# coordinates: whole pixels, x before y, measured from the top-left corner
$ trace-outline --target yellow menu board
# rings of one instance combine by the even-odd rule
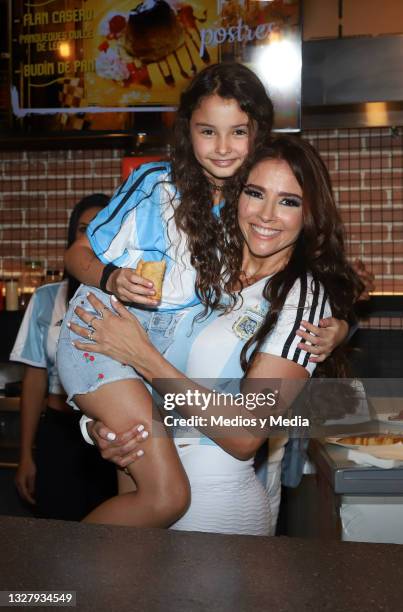
[[[178,102],[180,93],[194,75],[208,65],[220,61],[240,61],[255,70],[267,87],[275,102],[277,95],[295,127],[299,113],[301,41],[298,0],[275,0],[271,2],[223,0],[58,0],[13,1],[13,110],[18,117],[30,114],[118,112],[174,108]],[[293,84],[287,83],[287,75],[293,78]]]

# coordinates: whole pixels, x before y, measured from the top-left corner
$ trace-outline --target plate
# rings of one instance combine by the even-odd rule
[[[326,442],[364,453],[368,455],[372,455],[381,459],[388,459],[398,461],[403,460],[403,443],[400,442],[392,444],[376,445],[356,445],[343,443],[343,438],[339,437],[326,437]]]

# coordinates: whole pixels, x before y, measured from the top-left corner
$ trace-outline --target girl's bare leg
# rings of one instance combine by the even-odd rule
[[[105,384],[92,393],[75,396],[75,400],[84,413],[91,417],[101,421],[116,434],[128,430],[136,422],[141,422],[150,433],[150,437],[142,444],[145,454],[142,459],[127,466],[130,474],[135,483],[136,491],[128,475],[118,471],[119,494],[103,503],[92,511],[83,521],[94,523],[104,523],[143,527],[166,527],[173,523],[186,511],[190,498],[189,484],[173,442],[167,435],[161,420],[152,417],[152,399],[143,383],[138,380],[125,380]],[[129,486],[132,492],[127,492]]]

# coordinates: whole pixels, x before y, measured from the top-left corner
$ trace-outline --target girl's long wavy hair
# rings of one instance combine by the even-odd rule
[[[275,326],[288,294],[297,279],[303,279],[309,272],[312,276],[314,284],[321,283],[329,300],[333,315],[340,319],[347,319],[357,298],[363,289],[363,285],[346,258],[344,242],[344,228],[334,200],[329,174],[325,165],[315,149],[307,142],[296,136],[283,135],[273,139],[269,144],[257,150],[232,183],[231,188],[232,193],[227,194],[228,200],[223,213],[224,226],[231,229],[227,231],[223,254],[224,265],[227,273],[225,288],[234,297],[233,288],[239,278],[242,262],[242,251],[244,240],[237,221],[238,199],[252,168],[260,162],[273,159],[286,161],[302,189],[303,197],[303,227],[291,256],[284,268],[275,274],[267,281],[262,294],[271,306],[264,322],[253,337],[248,340],[241,353],[241,363],[245,375],[266,337]],[[346,367],[342,352],[336,349],[328,359],[316,369],[315,375],[334,377],[346,375]]]
[[[227,100],[236,100],[250,120],[252,137],[250,145],[251,152],[270,137],[273,120],[273,106],[262,83],[254,73],[243,65],[235,63],[222,63],[209,66],[196,76],[181,96],[174,129],[174,144],[172,156],[172,179],[180,194],[180,202],[174,214],[176,225],[186,234],[191,258],[191,262],[196,271],[196,290],[207,311],[208,307],[219,309],[223,285],[220,253],[224,246],[222,221],[210,212],[213,205],[213,187],[195,157],[190,136],[190,122],[192,114],[206,97],[215,94]],[[223,193],[225,199],[227,187],[232,181],[227,180]]]
[[[100,193],[95,193],[81,199],[74,207],[71,213],[69,221],[66,250],[75,242],[78,226],[79,226],[80,218],[84,212],[91,208],[97,207],[101,209],[105,207],[109,203],[110,199],[106,194]],[[67,289],[67,304],[73,296],[80,285],[79,281],[72,276],[65,270],[64,273],[63,278],[68,280]]]

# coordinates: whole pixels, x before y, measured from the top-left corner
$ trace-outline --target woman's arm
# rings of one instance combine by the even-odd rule
[[[160,395],[191,393],[194,398],[197,393],[211,395],[211,389],[207,389],[189,379],[166,360],[155,348],[149,340],[144,330],[135,317],[131,314],[117,301],[113,301],[118,316],[106,311],[103,320],[93,322],[96,329],[95,338],[96,342],[91,345],[91,351],[105,354],[119,361],[132,365],[150,383]],[[226,427],[223,438],[223,428],[212,424],[212,416],[224,416],[228,418],[236,416],[251,417],[251,413],[242,406],[233,405],[229,406],[223,401],[214,401],[214,405],[209,404],[207,413],[209,418],[202,428],[203,433],[210,437],[225,450],[239,459],[247,459],[253,456],[267,435],[267,429],[260,427],[249,429],[242,427]],[[305,368],[289,360],[267,354],[259,354],[250,370],[249,383],[253,379],[254,393],[267,388],[267,378],[305,380],[308,376]],[[176,407],[183,417],[204,416],[199,407],[188,404]],[[76,311],[82,320],[88,323],[91,316],[82,309],[77,307]],[[88,331],[72,323],[71,328],[80,335],[87,338]],[[96,310],[102,309],[102,303],[93,296],[89,296],[89,300]],[[288,404],[296,396],[289,392],[282,400]],[[76,347],[88,351],[88,343],[75,342]],[[302,385],[293,385],[295,395],[301,390]],[[261,378],[262,384],[258,385]]]
[[[24,375],[22,385],[20,427],[20,459],[16,474],[15,480],[16,486],[22,498],[32,504],[35,503],[34,495],[36,472],[36,468],[32,451],[41,413],[43,409],[47,391],[47,373],[46,369],[29,366],[25,366]]]

